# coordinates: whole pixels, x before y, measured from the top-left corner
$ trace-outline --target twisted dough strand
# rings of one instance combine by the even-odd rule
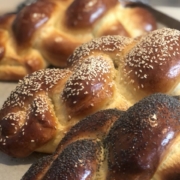
[[[139,179],[148,180],[152,179],[161,180],[167,179],[170,177],[173,179],[179,177],[179,167],[177,166],[179,163],[179,150],[180,106],[179,101],[172,97],[162,94],[154,94],[142,100],[124,112],[117,110],[104,110],[87,117],[78,123],[73,127],[70,130],[62,140],[55,152],[50,156],[45,157],[39,160],[31,166],[29,170],[25,174],[22,179],[24,180],[35,179],[33,180],[42,179],[71,179],[78,180],[84,177],[95,180],[99,179],[126,180],[126,179],[131,180]],[[178,149],[174,152],[174,146]]]
[[[179,70],[180,50],[180,31],[167,28],[163,29],[157,30],[143,36],[135,39],[119,36],[105,36],[93,40],[77,48],[68,60],[70,67],[65,69],[51,69],[41,70],[25,77],[11,94],[0,111],[0,149],[4,152],[12,156],[22,157],[28,155],[34,151],[53,153],[59,142],[73,125],[74,125],[86,116],[103,109],[116,108],[122,110],[126,110],[135,103],[152,93],[161,92],[174,95],[179,92],[180,69]]]
[[[109,35],[115,34],[133,37],[137,36],[149,31],[156,29],[156,22],[151,13],[147,10],[141,7],[132,8],[124,7],[116,0],[95,0],[97,1],[87,0],[37,0],[36,2],[28,6],[24,7],[21,11],[16,14],[7,14],[1,17],[0,18],[0,80],[15,80],[22,79],[25,75],[41,69],[43,69],[51,65],[59,67],[67,67],[67,59],[77,46],[81,44],[89,41],[93,38],[108,34]]]

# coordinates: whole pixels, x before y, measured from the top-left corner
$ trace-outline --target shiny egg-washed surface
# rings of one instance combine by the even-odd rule
[[[115,109],[111,109],[97,112],[92,115],[87,117],[81,121],[72,128],[70,130],[62,140],[54,153],[41,159],[32,165],[22,178],[24,180],[58,180],[56,179],[63,180],[79,180],[85,177],[89,180],[151,180],[166,180],[173,179],[177,180],[180,178],[179,169],[180,162],[178,157],[180,153],[179,148],[180,144],[179,142],[180,136],[179,132],[180,128],[180,102],[174,98],[163,94],[154,94],[140,101],[130,108],[125,112]]]
[[[159,92],[178,96],[179,92],[180,70],[179,66],[180,56],[180,31],[168,28],[163,28],[134,39],[120,36],[104,36],[93,40],[77,48],[73,54],[69,57],[68,62],[71,68],[61,69],[55,68],[40,70],[26,76],[23,80],[19,82],[15,89],[10,95],[4,103],[0,111],[0,148],[3,152],[16,157],[25,157],[35,151],[50,153],[54,152],[59,142],[70,128],[86,116],[103,109],[116,108],[122,110],[126,110],[131,106],[143,98],[151,94]]]
[[[107,1],[109,0],[66,0],[68,1],[60,0],[37,0],[37,1],[27,6],[25,6],[18,12],[14,14],[7,14],[0,17],[0,38],[1,36],[0,45],[0,80],[16,80],[20,79],[26,75],[40,69],[43,69],[50,65],[61,67],[67,67],[67,59],[77,46],[89,41],[94,38],[106,35],[112,35],[116,34],[125,36],[134,37],[141,35],[148,31],[156,29],[156,21],[151,13],[147,9],[140,7],[131,8],[122,6],[117,0]]]

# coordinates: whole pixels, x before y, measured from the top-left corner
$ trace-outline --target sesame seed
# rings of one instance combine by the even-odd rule
[[[68,69],[62,69],[64,70],[53,68],[55,69],[51,69],[41,70],[35,72],[30,75],[25,76],[24,79],[19,81],[18,84],[15,89],[11,94],[4,104],[2,108],[9,107],[7,106],[16,107],[24,107],[24,102],[26,99],[33,98],[34,94],[43,90],[49,91],[51,89],[58,83],[58,81],[64,78],[69,74],[70,74],[70,70]]]
[[[150,75],[146,74],[146,69],[152,70],[148,74],[152,74],[157,70],[158,66],[164,66],[172,61],[172,55],[175,56],[179,53],[180,50],[179,45],[180,33],[178,30],[167,28],[163,28],[151,32],[141,37],[140,39],[130,51],[125,55],[124,60],[125,64],[123,70],[124,77],[123,82],[126,78],[130,82],[134,82],[130,80],[132,79],[131,78],[143,79],[147,79],[146,83]],[[138,84],[136,88],[137,90],[138,86]],[[143,83],[143,87],[145,86]],[[136,72],[139,71],[140,73]],[[156,63],[157,65],[154,64]]]

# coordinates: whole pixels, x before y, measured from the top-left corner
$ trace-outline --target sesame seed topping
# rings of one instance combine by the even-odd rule
[[[124,66],[123,71],[126,81],[129,81],[129,84],[133,82],[131,78],[136,79],[146,79],[146,83],[148,78],[150,74],[152,74],[156,73],[158,68],[158,71],[162,71],[164,69],[160,69],[160,65],[164,67],[169,63],[173,61],[173,57],[171,56],[177,56],[180,50],[179,45],[180,36],[180,32],[178,30],[174,30],[169,28],[164,28],[153,31],[141,37],[139,42],[136,43],[136,44],[129,52],[124,58],[125,65],[122,66]],[[145,87],[145,84],[141,84],[140,87],[143,88]],[[137,89],[138,88],[138,84],[136,88]],[[148,69],[148,74],[147,72]]]
[[[30,108],[30,111],[34,111],[32,112],[36,115],[35,116],[41,115],[44,115],[44,113],[50,110],[48,106],[47,99],[46,101],[46,96],[42,95],[39,95],[35,97]],[[40,116],[42,117],[44,116]]]
[[[48,91],[54,87],[57,83],[60,80],[67,76],[70,72],[68,69],[64,70],[58,69],[48,69],[44,70],[40,70],[35,72],[30,75],[28,75],[22,80],[20,80],[15,90],[13,91],[12,92],[10,96],[6,101],[3,106],[3,108],[9,106],[16,107],[14,106],[24,107],[24,101],[28,98],[32,98],[34,95],[35,94],[45,89],[47,91]]]
[[[68,80],[65,86],[64,90],[62,94],[62,100],[65,102],[73,97],[79,97],[83,94],[84,95],[95,95],[95,91],[99,89],[104,89],[103,84],[106,84],[107,79],[103,78],[107,76],[105,75],[109,75],[111,67],[112,67],[111,63],[108,62],[104,60],[104,57],[100,56],[88,56],[83,62],[79,62],[74,69],[74,72]],[[78,103],[78,99],[80,99],[81,98],[76,98],[76,100],[72,102],[74,104]]]
[[[105,53],[108,52],[119,52],[123,51],[126,46],[134,41],[133,39],[121,36],[103,36],[99,38],[96,38],[87,43],[85,43],[81,46],[77,47],[72,56],[67,60],[72,63],[77,61],[78,60],[93,54],[95,54],[95,52],[99,50]]]

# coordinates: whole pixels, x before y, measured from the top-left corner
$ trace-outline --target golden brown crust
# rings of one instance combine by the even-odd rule
[[[0,28],[3,29],[8,29],[8,31],[11,27],[12,21],[13,23],[15,16],[16,18],[16,14],[10,13],[12,14],[6,14],[1,16],[0,19]]]
[[[102,56],[107,62],[110,57],[114,64],[115,69],[117,69],[117,73],[115,77],[116,84],[122,95],[128,99],[132,103],[133,103],[143,98],[143,97],[156,92],[161,92],[171,94],[173,94],[175,89],[178,88],[179,82],[179,61],[180,57],[179,48],[180,32],[177,30],[166,28],[162,28],[142,36],[134,39],[117,36],[102,37],[100,38],[94,39],[88,43],[83,44],[83,46],[79,46],[74,52],[68,59],[68,64],[74,68],[84,61],[89,58],[89,62],[99,58]],[[76,62],[78,64],[75,66]]]
[[[37,1],[25,7],[17,14],[9,14],[0,18],[0,29],[4,34],[6,41],[0,44],[6,53],[0,56],[3,63],[0,62],[0,66],[5,70],[0,70],[0,80],[15,80],[22,79],[26,74],[31,73],[37,70],[46,68],[50,64],[54,66],[63,68],[67,66],[67,59],[77,46],[81,44],[89,41],[93,38],[111,34],[119,34],[133,37],[148,31],[156,29],[155,20],[154,18],[149,16],[149,12],[145,9],[142,10],[145,18],[141,17],[141,8],[135,11],[136,8],[127,8],[123,6],[116,0],[100,0],[96,1],[88,0],[37,0]],[[132,10],[134,16],[136,15],[135,21],[131,21],[131,23],[123,22],[124,18],[122,14],[127,17]],[[145,28],[144,23],[149,25],[149,29]],[[29,61],[33,61],[36,62],[29,65]],[[128,30],[127,28],[127,24],[131,26]],[[17,73],[19,69],[21,69],[21,73]],[[9,69],[9,65],[13,67]],[[120,10],[123,14],[119,13]],[[106,24],[110,22],[110,25]],[[31,59],[33,55],[33,59]]]
[[[107,100],[108,99],[113,97],[114,90],[114,86],[112,80],[114,76],[113,71],[113,65],[112,61],[109,61],[103,57],[99,56],[94,57],[90,55],[90,57],[84,60],[81,64],[77,64],[75,68],[73,68],[74,73],[72,75],[65,85],[65,88],[62,94],[62,98],[66,105],[68,111],[72,114],[76,113],[80,114],[85,111],[88,110],[92,109],[91,111],[97,110],[100,107],[104,104]]]
[[[6,36],[4,32],[0,31],[0,63],[5,55],[5,46]]]
[[[75,51],[73,53],[68,59],[67,61],[69,66],[73,68],[75,67],[76,63],[79,64],[80,64],[84,61],[90,56],[95,56],[91,60],[95,59],[96,56],[104,55],[107,59],[109,56],[113,62],[115,67],[119,66],[119,65],[121,58],[122,57],[118,57],[118,53],[124,53],[122,52],[132,44],[137,42],[133,40],[135,39],[121,36],[103,36],[99,38],[96,38],[87,43],[85,43],[81,46],[77,47]]]
[[[19,46],[23,46],[27,44],[30,45],[30,44],[32,37],[36,31],[48,21],[55,7],[55,5],[53,2],[46,0],[44,1],[40,0],[28,6],[25,6],[17,15],[14,21],[13,20],[12,28],[13,34],[17,43]]]
[[[108,56],[92,56],[86,59],[81,59],[74,64],[71,69],[66,69],[62,70],[58,69],[49,69],[37,71],[31,75],[25,77],[18,85],[4,104],[2,110],[0,111],[1,123],[4,123],[3,118],[7,116],[13,112],[18,113],[22,111],[26,113],[26,116],[22,120],[26,123],[32,120],[36,123],[34,128],[40,129],[36,133],[42,133],[42,135],[38,134],[37,138],[38,138],[37,142],[33,142],[33,148],[29,147],[25,149],[29,152],[19,154],[13,149],[14,143],[10,149],[14,152],[10,152],[5,148],[10,146],[8,143],[11,138],[6,139],[7,145],[1,145],[2,150],[13,156],[25,156],[34,151],[32,149],[45,152],[53,152],[59,141],[69,129],[73,125],[77,123],[81,119],[87,115],[101,109],[105,109],[111,107],[115,107],[125,109],[127,109],[130,105],[123,96],[120,95],[115,87],[114,76],[115,78],[114,63]],[[123,37],[119,37],[118,39],[104,36],[100,42],[108,44],[104,48],[105,51],[112,53],[113,47],[118,45],[118,42],[123,47],[118,47],[119,51],[122,51],[126,43],[132,42]],[[39,124],[43,117],[51,124],[55,124],[47,128],[47,134],[49,129],[52,134],[45,138],[42,132],[43,124]],[[19,126],[19,131],[15,133],[12,138],[17,139],[18,136],[18,142],[24,142],[19,139],[24,138],[19,135],[25,129]],[[38,106],[36,102],[34,107],[34,102],[37,97],[41,102],[42,106]],[[41,114],[34,117],[32,117],[36,110],[40,110]],[[3,143],[7,134],[3,130],[2,138]],[[11,121],[6,121],[10,129],[6,132],[11,131]],[[30,131],[27,130],[23,132],[28,131],[27,138],[33,137]],[[24,148],[25,142],[18,146],[19,149]],[[6,125],[2,124],[2,130]],[[32,129],[28,125],[27,128]],[[111,41],[110,45],[107,43]],[[50,113],[50,117],[47,113]]]
[[[42,49],[41,48],[43,56],[47,59],[52,59],[51,62],[52,65],[63,68],[67,67],[67,60],[70,55],[70,52],[73,52],[75,48],[82,44],[82,41],[74,40],[73,41],[71,37],[69,37],[64,33],[55,32],[51,32],[47,38],[44,38],[41,43]]]
[[[12,156],[21,157],[27,156],[35,150],[45,152],[53,152],[59,142],[67,131],[83,117],[100,109],[104,109],[110,107],[115,107],[120,108],[120,103],[122,109],[127,109],[130,105],[126,100],[121,97],[116,98],[115,103],[112,98],[117,94],[113,84],[113,64],[109,59],[109,62],[105,63],[100,59],[96,61],[90,61],[86,60],[76,69],[75,74],[73,71],[66,69],[62,70],[58,69],[51,69],[41,70],[25,77],[11,94],[4,104],[0,112],[0,119],[1,132],[0,136],[1,140],[0,147],[2,151]]]
[[[56,84],[62,85],[63,80],[71,73],[67,70],[60,70],[52,69],[54,70],[39,71],[31,75],[25,77],[24,81],[20,81],[18,85],[4,104],[1,110],[0,115],[1,119],[0,123],[1,129],[0,138],[1,136],[0,142],[1,150],[12,156],[21,157],[27,156],[39,147],[43,145],[53,138],[56,134],[57,130],[57,119],[56,115],[54,111],[54,106],[52,105],[52,101],[48,95],[48,91],[52,91]]]
[[[100,29],[104,31],[98,33],[100,34],[97,35],[101,36],[114,35],[119,35],[128,37],[130,36],[129,34],[124,27],[120,22],[110,22],[113,24],[110,24],[102,29]]]
[[[118,1],[119,0],[110,0],[112,1],[104,0],[93,1],[85,0],[74,0],[71,4],[67,9],[65,13],[65,24],[70,28],[85,28],[93,26],[94,23],[97,22],[98,18],[99,20],[103,14],[107,13],[107,11],[116,5],[117,5]]]
[[[121,14],[121,18],[124,20],[122,21],[120,21],[129,33],[130,35],[130,37],[137,37],[145,33],[142,32],[148,32],[154,30],[155,30],[156,24],[156,23],[153,19],[153,15],[151,13],[140,7],[139,7],[131,9],[131,8],[124,9],[124,13],[119,11],[121,10],[119,9],[118,13]],[[128,26],[126,28],[125,24],[127,24],[128,22]],[[120,15],[118,16],[119,18],[120,16]]]
[[[180,79],[179,78],[180,71],[179,69],[180,49],[179,45],[180,39],[180,35],[179,31],[167,29],[160,29],[162,30],[157,30],[151,33],[146,36],[141,37],[137,43],[127,54],[124,59],[125,63],[123,68],[123,72],[127,80],[132,83],[134,88],[138,89],[142,89],[148,93],[148,94],[158,92],[165,92],[163,93],[171,92],[178,84]]]
[[[17,114],[23,111],[26,115],[21,119],[24,123],[34,119],[39,141],[34,148],[30,148],[27,154],[34,151],[49,152],[53,152],[59,142],[69,130],[76,123],[86,116],[99,110],[111,108],[117,108],[122,110],[126,110],[132,105],[150,94],[160,92],[168,94],[173,94],[175,90],[171,88],[178,89],[179,71],[179,45],[180,31],[168,28],[157,30],[143,36],[135,39],[119,36],[104,36],[93,40],[78,47],[68,59],[69,69],[51,69],[41,70],[25,77],[23,81],[20,81],[16,89],[12,93],[8,99],[4,104],[0,112],[0,124],[2,123],[3,138],[9,136],[8,132],[15,132],[12,127],[10,119],[5,123],[4,119],[13,113]],[[44,116],[48,123],[48,119],[50,125],[47,130],[50,134],[48,138],[45,138],[43,133],[40,137],[41,127],[41,121]],[[34,117],[33,115],[37,110],[42,108],[43,113]],[[37,99],[43,106],[35,107]],[[17,124],[17,128],[21,134],[22,127]],[[20,141],[22,137],[18,135],[13,136]],[[28,138],[32,136],[30,133],[27,133]],[[14,156],[19,156],[19,154],[14,152]],[[2,145],[4,153],[6,147]],[[13,156],[13,152],[6,151]],[[13,143],[11,143],[11,148],[13,151]]]
[[[169,178],[174,179],[179,178],[179,157],[179,152],[174,151],[174,147],[178,147],[179,150],[179,135],[180,121],[179,117],[180,113],[180,105],[179,101],[172,97],[162,94],[154,94],[140,101],[125,112],[110,109],[97,112],[94,114],[87,117],[72,127],[60,143],[55,153],[50,156],[41,159],[31,166],[31,167],[25,174],[22,179],[27,180],[31,179],[38,180],[37,176],[41,175],[41,179],[71,179],[78,180],[84,177],[91,179],[99,179],[103,180],[108,179],[118,180],[121,178],[122,180],[126,179],[130,180],[141,179],[146,180],[155,179],[160,180]],[[48,161],[49,167],[43,168],[47,163]],[[166,161],[169,157],[170,161]],[[159,166],[161,167],[159,171]]]

